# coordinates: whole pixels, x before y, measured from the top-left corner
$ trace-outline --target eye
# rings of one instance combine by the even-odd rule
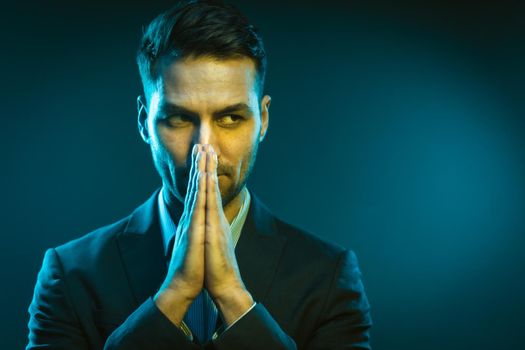
[[[218,117],[218,122],[220,125],[227,126],[233,126],[237,124],[244,119],[243,118],[243,117],[236,115],[226,115],[219,118]]]
[[[163,120],[166,124],[167,125],[171,127],[181,127],[186,126],[190,123],[192,122],[191,118],[187,116],[183,115],[173,115],[168,117]]]

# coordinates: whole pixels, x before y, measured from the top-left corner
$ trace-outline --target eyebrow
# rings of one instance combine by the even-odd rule
[[[195,117],[199,115],[199,113],[190,110],[184,107],[180,106],[176,104],[166,102],[161,105],[160,109],[162,113],[169,115],[178,115],[182,114]],[[245,103],[235,103],[237,104],[230,105],[213,112],[213,116],[220,116],[235,112],[245,112],[253,116],[253,111],[251,107]]]

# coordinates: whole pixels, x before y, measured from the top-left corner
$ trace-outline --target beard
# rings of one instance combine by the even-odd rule
[[[258,150],[259,141],[257,140],[253,145],[252,150],[243,158],[239,171],[233,166],[219,162],[217,168],[217,172],[222,203],[223,208],[238,196],[245,186],[253,170]],[[189,177],[191,166],[191,156],[188,160],[185,167],[176,167],[172,159],[166,151],[166,154],[158,158],[154,156],[154,162],[158,172],[162,179],[164,187],[168,190],[168,202],[175,204],[177,201],[184,205],[188,187]]]

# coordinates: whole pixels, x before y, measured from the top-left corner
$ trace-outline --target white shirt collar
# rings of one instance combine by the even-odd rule
[[[168,245],[172,237],[176,234],[177,226],[173,221],[169,213],[167,206],[165,202],[163,193],[165,189],[163,186],[158,195],[158,202],[160,225],[161,232],[163,243],[164,253],[167,254],[168,249]],[[235,246],[236,245],[240,237],[243,225],[247,215],[251,200],[250,194],[246,187],[242,190],[245,192],[244,200],[240,208],[238,213],[230,225],[230,229]]]

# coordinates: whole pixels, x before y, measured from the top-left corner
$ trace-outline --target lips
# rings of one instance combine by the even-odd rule
[[[183,177],[184,179],[188,179],[189,178],[189,174],[185,173],[184,172]],[[225,173],[218,173],[217,176],[227,176],[227,174]]]

